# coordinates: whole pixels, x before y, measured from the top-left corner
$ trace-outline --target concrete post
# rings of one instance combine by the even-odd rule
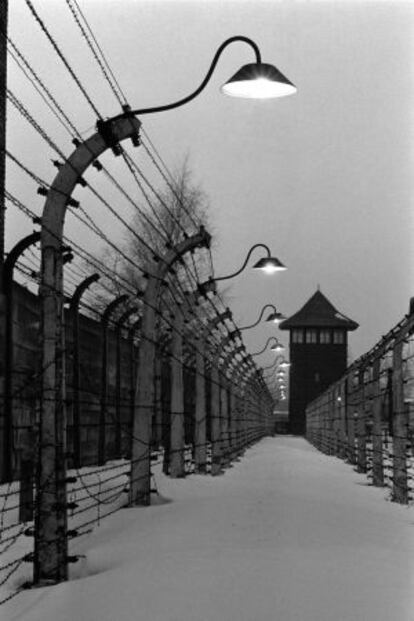
[[[121,344],[122,329],[125,325],[125,323],[133,314],[137,313],[138,309],[137,307],[131,307],[124,312],[118,319],[116,325],[116,375],[115,398],[115,456],[118,460],[122,455],[122,417],[123,405],[127,400],[123,398],[122,394],[121,379],[122,371],[121,367],[122,363]]]
[[[106,452],[107,436],[106,429],[108,421],[108,401],[107,397],[108,393],[108,326],[111,316],[116,309],[128,299],[127,295],[120,295],[108,305],[102,315],[101,322],[101,378],[100,401],[99,431],[98,442],[98,465],[103,465],[106,460]]]
[[[80,420],[81,416],[80,397],[80,387],[81,383],[80,372],[79,330],[79,306],[82,295],[93,283],[98,281],[100,277],[99,274],[93,274],[81,282],[75,290],[71,298],[69,310],[71,317],[73,345],[72,371],[73,373],[73,393],[72,397],[73,403],[73,463],[75,468],[79,468],[82,462],[80,433]]]
[[[364,382],[364,366],[358,370],[358,389],[357,398],[358,400],[356,410],[358,415],[357,418],[357,471],[363,473],[367,472],[367,457],[366,444],[367,440],[366,435],[366,423],[365,400],[364,395],[365,391]]]
[[[229,463],[230,446],[229,429],[229,414],[228,391],[228,381],[224,369],[219,373],[220,383],[220,394],[221,426],[221,466],[226,467]]]
[[[407,504],[408,498],[407,461],[408,423],[408,413],[406,404],[404,403],[402,361],[402,357],[403,339],[394,344],[392,387],[393,397],[393,486],[392,490],[393,500],[402,504]]]
[[[129,367],[130,371],[129,376],[129,408],[128,437],[129,438],[127,454],[130,459],[132,448],[132,430],[135,406],[136,374],[136,362],[135,355],[136,351],[134,339],[136,331],[140,329],[141,325],[141,317],[134,322],[128,331],[129,351]]]
[[[185,468],[184,407],[183,359],[183,339],[184,319],[183,310],[176,306],[174,317],[171,341],[171,428],[170,451],[170,477],[177,478],[185,476]]]
[[[211,449],[212,453],[211,474],[216,475],[220,474],[221,470],[221,447],[220,443],[221,431],[220,389],[219,376],[218,362],[213,360],[211,370]]]
[[[352,384],[352,379],[346,379],[346,410],[347,432],[347,457],[348,461],[352,464],[356,464],[355,439],[355,419],[354,412],[355,414],[354,399],[354,388]]]
[[[230,382],[231,390],[231,419],[233,444],[232,447],[232,459],[237,458],[241,453],[242,416],[242,409],[243,399],[242,395],[243,375],[242,364],[237,364],[232,373]]]
[[[384,482],[383,453],[382,422],[382,398],[380,388],[380,358],[378,357],[373,361],[372,396],[372,415],[373,425],[372,430],[373,452],[373,484],[376,486],[383,486]]]
[[[206,341],[204,331],[196,340],[195,356],[196,388],[195,417],[195,444],[194,451],[195,471],[198,473],[206,473],[207,455],[206,416],[206,398],[205,375]]]
[[[227,319],[231,319],[232,315],[228,307],[224,312],[218,315],[208,322],[201,336],[196,349],[196,367],[197,371],[196,380],[196,443],[195,456],[196,470],[200,472],[206,469],[207,454],[206,447],[207,440],[206,427],[207,427],[205,397],[206,389],[207,339],[209,334]],[[210,384],[210,435],[212,455],[212,463],[211,470],[212,474],[218,474],[220,471],[220,447],[219,440],[221,431],[220,418],[219,382],[218,367],[218,360],[213,354],[211,363]]]
[[[221,473],[221,469],[223,457],[223,423],[224,417],[222,397],[222,379],[219,367],[219,360],[222,355],[225,348],[234,337],[232,335],[228,335],[221,340],[212,357],[211,366],[211,430],[211,442],[212,458],[211,475],[217,475]]]
[[[230,462],[234,459],[238,453],[238,435],[237,431],[238,419],[238,404],[236,379],[238,376],[238,368],[232,368],[229,372],[229,411],[230,413],[229,418],[230,428],[229,432],[230,442]]]
[[[66,474],[65,435],[65,414],[63,406],[62,345],[62,305],[63,301],[62,282],[62,235],[66,210],[69,204],[73,204],[71,196],[76,184],[83,181],[82,174],[110,145],[101,134],[97,133],[77,146],[73,153],[61,166],[48,193],[41,220],[41,245],[42,259],[40,297],[41,303],[42,367],[42,388],[39,443],[39,465],[36,480],[37,495],[35,509],[34,583],[47,584],[58,582],[67,578]],[[136,136],[141,123],[135,118],[121,118],[111,124],[112,137],[117,141]]]
[[[6,145],[6,103],[7,81],[7,44],[8,22],[8,0],[3,0],[0,4],[0,29],[3,34],[0,38],[0,349],[4,350],[5,346],[6,332],[6,311],[5,307],[6,301],[3,279],[4,253],[5,221],[6,214],[5,199],[5,185],[6,155],[5,151]],[[4,444],[5,439],[7,443],[7,421],[4,420],[5,412],[5,389],[4,385],[6,369],[4,365],[4,359],[0,355],[0,455],[4,456],[0,464],[0,481],[9,480],[10,472],[10,455],[5,452],[9,449]]]
[[[154,406],[155,410],[154,415],[154,421],[153,440],[154,446],[158,449],[162,443],[162,428],[163,424],[162,419],[162,352],[158,351],[156,355],[155,364],[155,401]]]
[[[156,311],[158,307],[158,299],[161,284],[174,263],[179,260],[182,255],[198,247],[209,247],[211,237],[201,226],[199,233],[187,238],[169,251],[156,265],[154,261],[153,274],[148,276],[147,285],[143,299],[143,310],[141,336],[141,342],[138,354],[138,368],[136,386],[131,472],[130,505],[150,505],[150,468],[151,428],[154,405],[154,382],[156,343]]]
[[[3,289],[5,296],[4,302],[5,316],[5,339],[3,351],[4,356],[3,360],[4,370],[4,407],[3,430],[2,428],[0,447],[3,446],[2,456],[0,481],[12,481],[13,475],[13,389],[14,343],[13,300],[13,275],[15,264],[24,251],[32,245],[40,241],[40,233],[34,233],[19,241],[9,253],[7,258],[4,263],[3,278]]]

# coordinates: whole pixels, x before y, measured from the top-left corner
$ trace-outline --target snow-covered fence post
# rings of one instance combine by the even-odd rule
[[[183,356],[183,341],[184,319],[184,312],[180,305],[177,303],[174,310],[173,327],[171,339],[171,411],[170,462],[169,473],[172,478],[185,477],[185,458],[184,451],[185,447],[184,408]]]
[[[3,358],[4,378],[4,397],[3,426],[0,441],[1,456],[0,471],[0,481],[11,481],[13,477],[13,470],[16,464],[13,464],[13,453],[14,449],[13,434],[14,418],[13,395],[15,389],[14,382],[14,323],[13,312],[14,308],[13,281],[14,268],[20,256],[32,245],[40,241],[40,233],[36,232],[20,240],[9,252],[4,262],[3,271],[4,317],[4,326],[5,330],[4,339]]]
[[[338,419],[337,404],[335,398],[335,392],[333,388],[328,388],[327,392],[328,406],[329,415],[330,431],[329,450],[329,454],[336,456],[338,456]]]
[[[194,453],[195,473],[206,473],[207,456],[206,413],[206,381],[205,377],[206,371],[206,334],[204,329],[201,334],[196,336],[195,345],[195,389],[196,393],[195,398],[195,417],[194,440]]]
[[[373,469],[373,484],[376,486],[382,486],[384,482],[383,453],[382,422],[382,398],[380,388],[380,357],[377,356],[373,363],[372,392],[372,419],[373,423],[372,430]]]
[[[357,468],[358,472],[365,473],[367,469],[367,454],[366,445],[367,441],[366,432],[366,422],[365,399],[364,373],[365,367],[361,366],[358,370],[358,385],[356,409],[357,413]]]
[[[326,392],[321,398],[321,402],[323,421],[323,445],[322,449],[326,454],[330,454],[331,446],[331,419],[329,407],[329,396]]]
[[[243,362],[238,362],[232,372],[230,380],[231,392],[231,415],[232,437],[232,459],[236,458],[240,455],[241,449],[241,435],[242,413],[242,396],[243,374]],[[237,351],[240,353],[244,350],[244,346],[240,346]]]
[[[223,320],[222,316],[218,316],[202,327],[201,330],[197,329],[193,339],[195,378],[194,428],[193,447],[194,469],[196,473],[205,473],[207,466],[207,423],[206,418],[207,414],[206,409],[206,352],[208,333]],[[199,300],[202,296],[207,297],[208,290],[215,290],[215,286],[213,282],[210,288],[203,286],[202,291],[198,290],[186,293],[186,298],[189,309],[187,312],[194,315],[193,308],[199,306]]]
[[[211,237],[201,226],[199,232],[185,239],[175,246],[169,249],[161,260],[153,263],[153,273],[148,275],[147,284],[143,298],[143,311],[141,329],[141,341],[138,353],[138,370],[137,374],[133,431],[130,496],[130,505],[150,505],[150,460],[152,419],[154,407],[154,381],[156,346],[156,320],[160,287],[173,265],[177,261],[186,253],[197,248],[209,247]]]
[[[221,368],[220,375],[220,380],[221,424],[221,466],[222,468],[227,466],[229,462],[229,413],[228,390],[228,381],[225,370]]]
[[[100,398],[99,429],[98,427],[98,465],[102,465],[106,462],[107,434],[107,426],[109,417],[108,410],[108,386],[109,382],[108,373],[108,355],[109,351],[108,336],[108,329],[111,316],[116,309],[129,298],[125,294],[118,297],[109,303],[102,314],[101,321],[101,375]]]
[[[211,371],[211,442],[211,454],[212,452],[211,471],[211,475],[218,475],[221,470],[221,452],[220,447],[221,423],[220,400],[220,391],[219,376],[218,361],[214,355],[213,357]]]
[[[121,354],[122,330],[125,326],[125,322],[134,314],[138,311],[138,307],[131,307],[124,312],[117,320],[116,325],[116,373],[115,396],[115,421],[114,455],[118,460],[122,455],[122,425],[124,404],[127,400],[123,398],[123,393],[121,384],[122,370],[122,356]]]
[[[250,367],[247,355],[244,355],[241,370],[241,374],[242,380],[241,385],[239,407],[239,411],[238,434],[239,434],[238,447],[239,455],[243,454],[245,447],[246,439],[246,429],[248,414],[249,392],[249,383],[248,383],[250,371]]]
[[[408,502],[407,458],[408,424],[408,412],[406,404],[404,402],[402,360],[403,339],[399,339],[394,346],[392,383],[393,395],[393,418],[392,422],[393,432],[393,480],[392,495],[394,501],[404,504]]]
[[[127,438],[128,436],[128,447],[126,452],[129,457],[131,455],[132,439],[132,429],[134,413],[134,405],[136,385],[136,351],[135,340],[136,332],[140,330],[142,319],[140,316],[128,329],[129,355],[128,354],[130,371],[129,374],[129,406],[128,429]]]
[[[73,464],[75,468],[80,468],[82,459],[81,450],[81,440],[80,427],[81,409],[80,388],[81,384],[80,361],[79,324],[79,307],[82,296],[90,286],[100,278],[99,274],[95,273],[83,280],[76,288],[70,300],[69,310],[71,317],[73,347],[72,370],[73,380],[72,378],[73,392],[72,396],[73,408],[73,430],[72,434],[73,440]]]
[[[232,421],[234,414],[232,410],[234,403],[233,385],[231,379],[231,366],[234,359],[239,350],[232,348],[230,352],[224,357],[222,364],[222,387],[221,391],[222,407],[222,447],[223,465],[228,465],[231,460],[232,452],[232,447],[234,439],[232,435],[233,426]],[[237,331],[231,333],[232,339],[241,334]]]
[[[155,366],[154,389],[155,393],[154,406],[154,422],[153,439],[154,447],[158,450],[162,442],[162,425],[163,427],[162,418],[162,353],[158,345],[155,360]]]
[[[225,348],[232,339],[231,333],[220,340],[219,344],[215,346],[211,362],[211,446],[212,454],[211,475],[217,475],[221,473],[223,450],[222,434],[223,434],[222,424],[224,416],[222,398],[222,374],[220,368],[219,361]]]
[[[339,405],[339,419],[340,429],[339,433],[340,437],[340,450],[339,454],[341,458],[345,460],[347,456],[347,438],[346,415],[346,386],[345,381],[341,381],[339,385],[339,393],[338,397]]]
[[[109,123],[104,136],[98,132],[83,142],[77,142],[74,152],[62,163],[47,195],[41,221],[41,252],[42,256],[40,293],[41,311],[41,349],[42,387],[39,438],[39,465],[36,480],[37,497],[36,495],[34,529],[35,539],[34,562],[34,583],[39,584],[55,583],[66,579],[68,559],[67,550],[66,445],[66,414],[64,404],[63,349],[63,292],[62,279],[63,273],[62,238],[66,209],[78,204],[71,196],[77,183],[85,184],[82,176],[86,170],[103,152],[129,137],[136,139],[141,124],[136,118],[121,118]]]
[[[356,464],[355,437],[355,408],[354,404],[355,396],[355,392],[353,382],[354,375],[352,375],[347,377],[346,382],[346,392],[347,396],[346,403],[347,436],[347,455],[348,461],[352,464]]]

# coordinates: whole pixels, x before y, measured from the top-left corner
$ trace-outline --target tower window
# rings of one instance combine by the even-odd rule
[[[331,341],[331,334],[330,330],[326,329],[321,329],[320,332],[320,343],[323,344],[329,344]]]
[[[333,335],[333,340],[334,344],[344,344],[345,342],[345,332],[342,330],[334,330]]]
[[[303,343],[304,341],[304,339],[303,330],[299,329],[293,329],[292,332],[292,343]]]
[[[315,329],[307,329],[306,332],[306,343],[317,343],[317,330]]]

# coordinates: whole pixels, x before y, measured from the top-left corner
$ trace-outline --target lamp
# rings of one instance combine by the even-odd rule
[[[269,315],[266,320],[268,322],[278,323],[286,318],[284,315],[275,309],[274,312]]]
[[[260,313],[259,317],[256,322],[250,325],[239,328],[241,330],[247,330],[257,326],[263,318],[264,313],[267,308],[272,308],[273,312],[267,317],[266,322],[272,322],[277,323],[285,318],[280,312],[278,312],[275,306],[271,304],[266,304],[262,309]]]
[[[189,95],[170,104],[141,109],[131,110],[129,106],[123,106],[123,112],[107,121],[100,120],[97,125],[100,132],[104,125],[120,118],[133,115],[139,116],[152,113],[170,110],[182,106],[195,98],[202,92],[209,81],[220,57],[225,48],[235,42],[244,42],[252,48],[257,62],[245,65],[230,78],[221,88],[222,92],[227,95],[238,97],[263,99],[280,97],[292,94],[298,89],[274,66],[266,63],[262,63],[260,51],[256,43],[247,37],[238,35],[229,38],[220,45],[215,54],[205,77],[197,89]]]
[[[233,273],[225,276],[210,278],[205,282],[198,285],[198,289],[202,295],[206,295],[207,292],[213,289],[212,284],[221,281],[230,279],[240,274],[246,267],[252,253],[257,248],[263,248],[267,251],[267,256],[259,260],[253,267],[255,269],[261,269],[269,274],[279,271],[286,270],[286,267],[276,258],[271,256],[270,249],[265,244],[259,243],[251,247],[243,264],[240,269]]]
[[[255,269],[259,269],[263,270],[266,274],[272,274],[275,272],[284,270],[287,268],[275,257],[270,256],[270,252],[268,248],[268,253],[269,253],[268,257],[263,258],[258,261],[253,267]]]
[[[271,348],[272,351],[279,351],[279,348],[276,346],[281,346],[283,350],[283,347],[279,342],[276,337],[270,337],[267,341],[263,349],[258,352],[250,355],[252,356],[256,356],[262,354],[266,350],[268,346],[271,341],[275,341],[275,343]]]
[[[296,88],[275,66],[265,63],[261,63],[260,60],[258,62],[245,65],[234,74],[221,88],[222,93],[235,97],[265,99],[287,96],[296,92]]]
[[[285,360],[284,360],[280,363],[280,367],[283,368],[287,368],[291,366],[291,363]]]

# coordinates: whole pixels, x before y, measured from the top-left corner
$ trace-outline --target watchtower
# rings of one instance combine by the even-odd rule
[[[306,421],[305,410],[307,405],[345,372],[347,365],[347,332],[357,328],[358,324],[339,312],[323,294],[318,289],[300,310],[280,324],[280,329],[289,330],[290,334],[289,344],[291,364],[289,382],[289,428],[291,433],[304,436],[306,429]]]

